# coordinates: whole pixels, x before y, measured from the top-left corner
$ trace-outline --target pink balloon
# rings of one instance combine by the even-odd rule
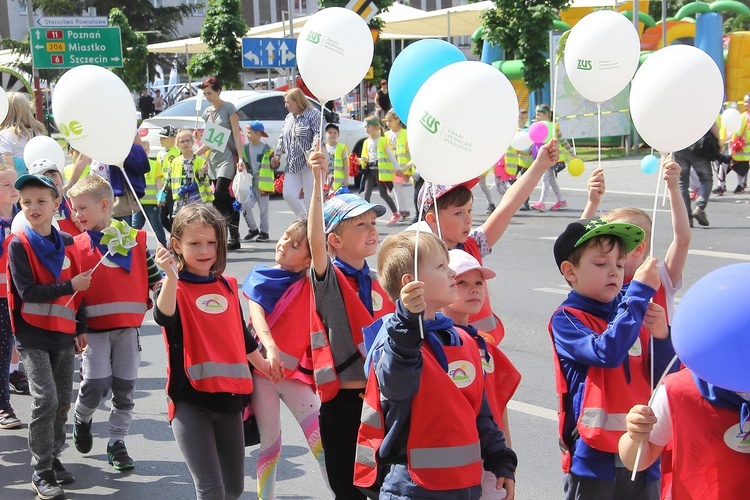
[[[542,144],[546,141],[549,134],[549,130],[547,126],[546,122],[539,121],[533,123],[529,128],[528,133],[530,138],[534,144]]]

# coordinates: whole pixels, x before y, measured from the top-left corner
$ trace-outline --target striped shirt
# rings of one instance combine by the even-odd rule
[[[307,166],[307,157],[305,153],[312,150],[320,135],[321,113],[311,105],[299,115],[290,113],[286,116],[278,142],[277,154],[286,154],[286,164],[284,168],[284,172],[294,174],[302,172]]]

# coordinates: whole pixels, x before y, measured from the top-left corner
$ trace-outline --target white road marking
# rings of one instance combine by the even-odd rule
[[[737,260],[750,261],[750,255],[746,254],[713,251],[703,250],[690,250],[687,252],[691,255],[720,258]]]
[[[554,421],[557,421],[557,412],[546,408],[514,400],[510,400],[507,405],[509,409],[530,415],[535,416]]]

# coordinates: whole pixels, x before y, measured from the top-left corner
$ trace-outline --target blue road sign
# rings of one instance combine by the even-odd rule
[[[296,60],[296,46],[297,40],[293,38],[242,38],[243,68],[290,68],[295,66]]]

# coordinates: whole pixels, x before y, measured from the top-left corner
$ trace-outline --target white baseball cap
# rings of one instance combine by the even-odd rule
[[[38,159],[33,162],[28,168],[28,173],[32,175],[44,174],[49,171],[54,170],[58,172],[62,177],[62,169],[51,160],[47,159]]]
[[[496,273],[492,270],[486,267],[481,266],[477,259],[463,250],[457,249],[449,250],[450,263],[449,261],[449,267],[459,276],[472,270],[479,270],[485,280],[496,277]]]

